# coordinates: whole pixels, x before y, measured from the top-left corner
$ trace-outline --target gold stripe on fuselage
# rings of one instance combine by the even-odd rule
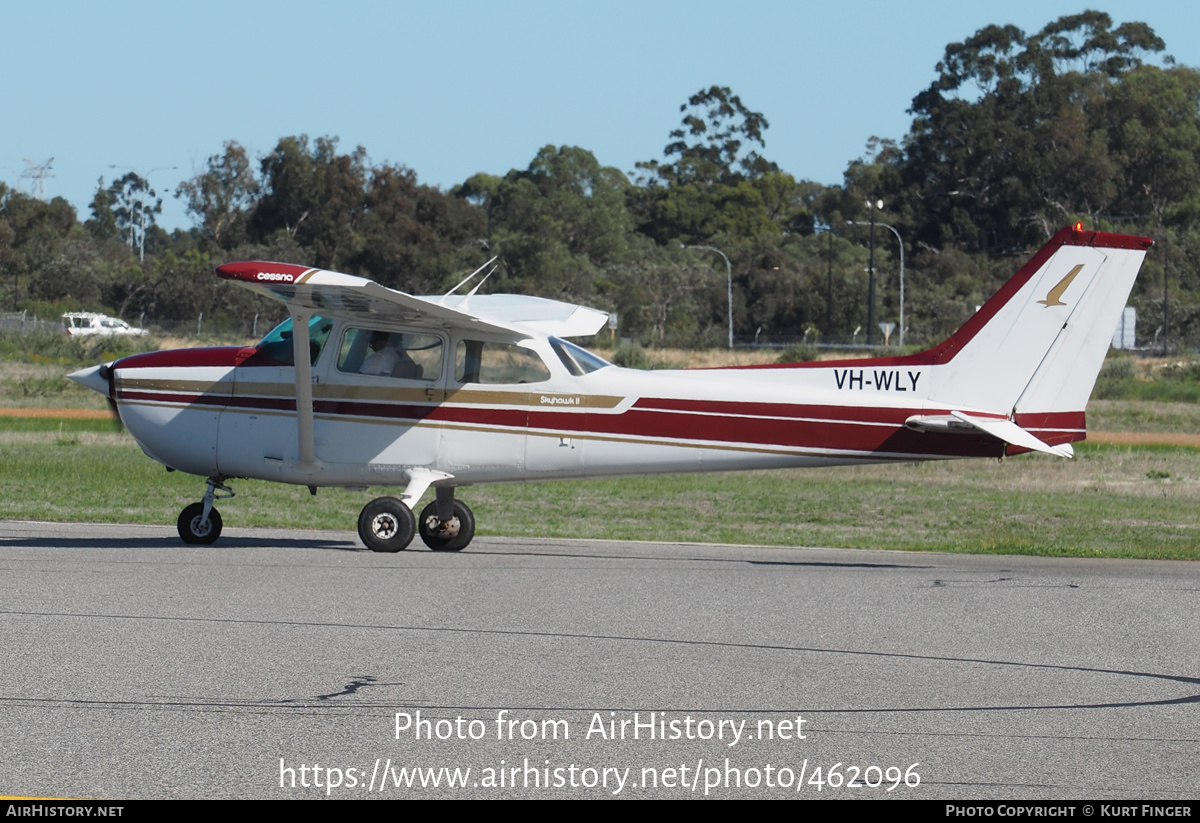
[[[380,386],[322,383],[313,385],[313,399],[330,400],[366,400],[382,402],[519,406],[540,409],[568,410],[582,408],[613,409],[624,401],[625,397],[530,391],[524,388],[518,391],[486,390],[464,388],[442,389],[428,385]],[[220,381],[119,377],[118,389],[134,391],[155,391],[243,397],[295,397],[294,383],[263,381],[224,380]]]
[[[194,394],[206,394],[218,396],[231,396],[234,385],[232,380],[213,381],[209,380],[159,379],[149,378],[133,378],[122,376],[118,374],[116,384],[118,390],[147,391],[159,391]]]

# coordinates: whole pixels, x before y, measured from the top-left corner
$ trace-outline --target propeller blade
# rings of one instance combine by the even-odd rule
[[[115,430],[119,432],[124,430],[123,420],[121,420],[118,406],[115,400],[115,374],[110,364],[102,364],[99,368],[99,375],[107,382],[107,389],[106,400],[110,410],[115,426]]]

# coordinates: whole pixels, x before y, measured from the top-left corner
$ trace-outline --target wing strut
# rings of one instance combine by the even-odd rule
[[[309,325],[312,313],[289,303],[289,312],[291,316],[293,329],[293,351],[295,366],[296,390],[296,402],[299,462],[297,468],[303,471],[316,471],[315,458],[311,364]]]

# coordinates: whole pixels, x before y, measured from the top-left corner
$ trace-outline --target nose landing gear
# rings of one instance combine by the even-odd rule
[[[219,537],[224,524],[219,513],[215,508],[211,509],[207,518],[203,516],[204,504],[198,502],[189,505],[183,510],[178,519],[177,524],[178,533],[184,542],[190,544],[206,545],[214,543]]]
[[[213,505],[215,499],[226,499],[234,497],[233,491],[214,477],[207,480],[206,492],[201,502],[191,504],[182,511],[177,521],[177,530],[184,543],[196,545],[211,545],[219,538],[223,525],[220,514]]]

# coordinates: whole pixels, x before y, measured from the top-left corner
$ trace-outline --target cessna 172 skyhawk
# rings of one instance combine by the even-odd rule
[[[433,550],[458,551],[472,540],[476,523],[455,489],[481,483],[1000,456],[1034,450],[1070,458],[1072,442],[1085,438],[1085,406],[1150,239],[1081,230],[1079,224],[1061,231],[950,338],[925,352],[906,356],[722,369],[638,371],[614,366],[561,338],[596,334],[608,317],[600,311],[535,297],[475,294],[416,297],[364,279],[290,264],[249,262],[220,265],[217,275],[285,302],[290,318],[255,346],[186,349],[134,355],[71,374],[72,379],[107,395],[146,454],[167,467],[208,478],[204,499],[185,508],[177,523],[187,543],[213,543],[223,527],[213,500],[231,496],[227,478],[251,477],[309,486],[395,486],[401,495],[371,500],[360,513],[357,530],[368,549],[390,553],[407,548],[416,531]],[[431,485],[436,496],[416,518],[412,510]]]

